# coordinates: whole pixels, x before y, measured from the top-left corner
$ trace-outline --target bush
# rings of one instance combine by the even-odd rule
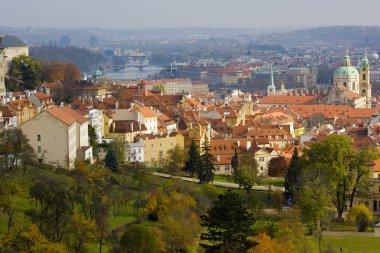
[[[364,232],[372,222],[373,220],[373,216],[370,210],[365,205],[361,204],[360,205],[354,206],[349,212],[347,216],[346,220],[352,224],[356,225],[357,229],[358,227],[358,232]]]
[[[161,245],[157,235],[149,228],[138,225],[136,226],[133,226],[126,231],[122,236],[120,242],[120,247],[123,252],[130,253],[156,253],[160,252]]]

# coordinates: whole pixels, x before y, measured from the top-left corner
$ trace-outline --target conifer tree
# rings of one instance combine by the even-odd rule
[[[231,160],[231,166],[233,170],[234,181],[236,182],[237,173],[238,165],[239,167],[238,154],[236,149],[235,147],[235,151],[234,155]]]
[[[213,181],[214,175],[214,163],[215,159],[213,155],[211,154],[210,149],[210,144],[206,135],[205,141],[202,147],[202,153],[200,157],[200,163],[199,167],[198,178],[200,183],[208,183]]]
[[[113,148],[109,148],[107,151],[104,162],[106,167],[114,172],[116,172],[119,164],[118,161],[116,153],[114,149]]]
[[[247,252],[248,249],[253,246],[248,238],[254,234],[252,226],[255,222],[255,218],[244,203],[242,197],[238,194],[229,190],[226,193],[218,195],[218,198],[212,207],[207,210],[206,214],[201,216],[201,225],[207,229],[201,236],[202,243],[200,245],[204,248],[206,253],[217,252]]]
[[[299,165],[299,157],[297,148],[295,148],[289,165],[285,179],[285,195],[286,199],[290,199],[294,200],[296,193],[301,187],[301,183],[299,182],[299,178],[301,174],[301,169]]]
[[[199,151],[198,151],[194,141],[192,141],[188,152],[189,156],[188,160],[185,163],[185,169],[193,178],[194,174],[198,172],[199,163],[200,159]]]

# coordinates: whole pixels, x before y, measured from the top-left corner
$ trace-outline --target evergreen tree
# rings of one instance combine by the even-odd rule
[[[105,158],[105,165],[106,167],[114,172],[116,172],[119,164],[115,150],[113,148],[109,148],[107,151]]]
[[[299,157],[297,148],[295,148],[289,165],[285,179],[285,195],[286,199],[290,199],[294,200],[294,196],[295,197],[297,192],[301,187],[301,183],[299,180],[301,173],[301,169],[299,165]]]
[[[234,180],[236,183],[237,170],[239,165],[239,161],[237,160],[239,160],[237,150],[235,147],[235,152],[233,158],[231,160],[231,166],[233,170]]]
[[[205,247],[207,253],[216,252],[247,252],[248,249],[253,246],[248,238],[254,234],[252,227],[255,221],[255,218],[245,205],[240,195],[229,190],[226,193],[218,195],[218,198],[212,207],[207,210],[206,214],[201,216],[201,225],[207,228],[207,232],[201,233],[201,238],[204,242],[200,244],[204,249]]]
[[[185,163],[185,170],[190,174],[192,178],[194,174],[198,172],[199,163],[200,159],[200,156],[194,141],[192,141],[188,152],[189,156],[188,160]]]
[[[210,145],[207,137],[206,135],[205,141],[202,147],[202,153],[200,157],[200,163],[199,167],[198,178],[200,183],[208,183],[213,181],[214,175],[214,165],[213,165],[215,160],[214,156],[211,154],[210,149]]]
[[[97,151],[98,143],[98,136],[97,136],[95,128],[89,124],[88,127],[88,132],[89,142],[92,147],[93,151],[93,154],[96,155],[98,154],[98,149]]]

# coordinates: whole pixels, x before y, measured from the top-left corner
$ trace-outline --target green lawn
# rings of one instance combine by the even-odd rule
[[[227,182],[232,182],[234,181],[232,176],[218,175],[214,175],[214,181]]]
[[[380,238],[370,237],[365,237],[347,236],[341,237],[343,236],[324,236],[322,245],[326,248],[329,247],[336,252],[340,252],[340,245],[344,252],[355,253],[376,253],[380,252]],[[306,237],[308,244],[311,253],[318,253],[318,242],[316,238],[312,236],[308,236]]]
[[[283,178],[264,178],[266,179],[261,179],[261,182],[259,183],[266,185],[272,185],[280,187],[283,187],[284,185],[285,179]]]

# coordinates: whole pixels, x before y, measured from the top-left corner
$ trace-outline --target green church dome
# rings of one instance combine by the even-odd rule
[[[334,77],[335,75],[346,76],[351,76],[356,75],[354,76],[359,76],[358,70],[353,66],[342,66],[338,68],[337,68],[334,73]]]

